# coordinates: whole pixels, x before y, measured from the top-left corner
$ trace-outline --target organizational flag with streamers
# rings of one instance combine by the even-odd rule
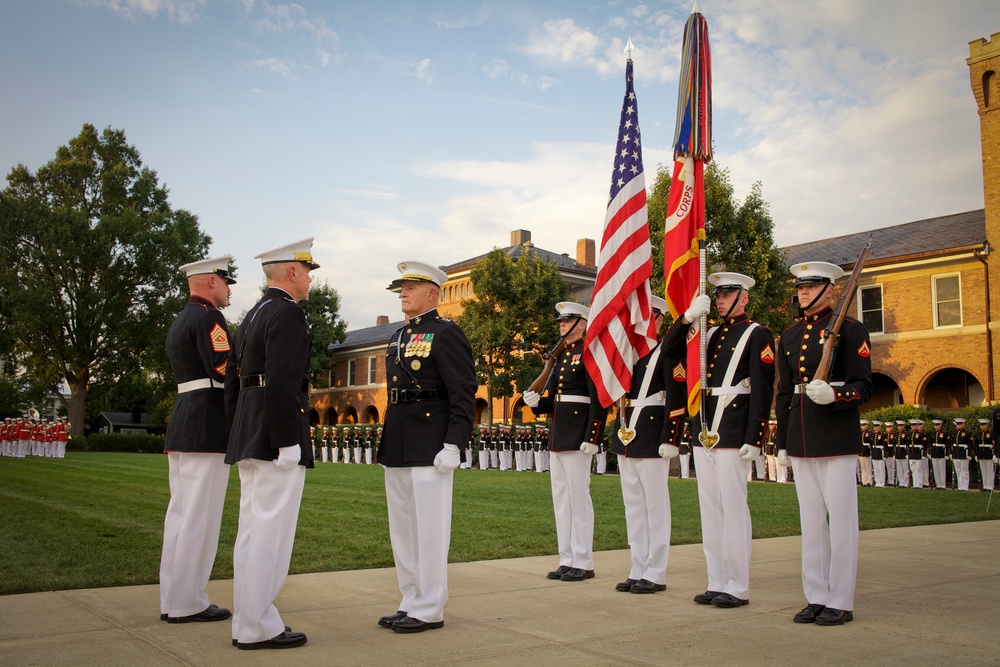
[[[598,262],[598,273],[591,306],[583,360],[596,386],[602,406],[607,407],[631,390],[633,365],[657,344],[649,281],[652,274],[651,248],[647,216],[646,196],[636,98],[633,83],[633,63],[629,57],[626,67],[626,86],[608,204]]]

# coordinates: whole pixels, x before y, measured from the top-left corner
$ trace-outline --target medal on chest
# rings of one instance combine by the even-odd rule
[[[420,333],[412,335],[405,345],[404,357],[427,357],[431,350],[434,337],[434,333]],[[416,367],[410,366],[417,370],[419,367],[419,361]]]

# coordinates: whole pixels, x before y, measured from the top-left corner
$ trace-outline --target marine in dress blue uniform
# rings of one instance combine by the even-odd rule
[[[559,302],[556,307],[561,334],[566,342],[566,348],[557,361],[544,389],[544,397],[533,391],[524,391],[523,400],[537,414],[552,414],[552,424],[549,437],[550,474],[560,565],[546,576],[551,579],[566,581],[580,581],[594,577],[593,560],[594,513],[590,490],[590,473],[592,457],[598,450],[597,443],[603,430],[607,411],[600,405],[595,386],[586,370],[583,359],[584,349],[583,336],[590,310],[584,306],[571,302]]]
[[[671,530],[671,513],[668,486],[670,459],[679,454],[678,445],[686,414],[686,402],[681,391],[681,398],[668,406],[668,385],[675,383],[673,373],[677,360],[668,358],[658,343],[650,352],[638,360],[632,370],[632,386],[619,411],[610,441],[611,452],[617,455],[631,558],[631,568],[627,579],[615,585],[617,591],[646,594],[665,590]],[[667,309],[664,299],[653,296],[652,301],[656,330],[661,328]]]
[[[259,254],[268,285],[263,298],[247,313],[235,337],[234,348],[226,368],[226,407],[232,424],[225,462],[239,466],[241,489],[239,527],[234,548],[234,600],[233,639],[239,649],[290,648],[306,643],[305,633],[288,631],[274,604],[288,572],[306,470],[313,467],[313,451],[308,422],[308,393],[311,346],[304,312],[297,302],[309,298],[310,271],[318,268],[311,255],[312,237]]]
[[[955,431],[953,435],[949,453],[949,457],[953,464],[957,491],[969,491],[969,464],[974,455],[974,447],[971,433],[966,430],[966,418],[955,418]]]
[[[396,613],[379,619],[378,625],[402,633],[414,633],[444,627],[444,608],[448,600],[447,562],[450,543],[454,470],[460,466],[464,449],[473,428],[475,394],[478,387],[470,344],[460,326],[436,312],[440,287],[447,279],[447,273],[423,262],[405,261],[397,265],[402,277],[390,283],[389,290],[400,293],[401,307],[409,321],[391,338],[385,357],[388,403],[376,461],[384,466],[390,537],[401,599]]]
[[[695,420],[693,444],[697,477],[704,550],[707,565],[708,589],[694,597],[695,602],[725,608],[748,605],[752,527],[747,500],[747,483],[751,462],[759,457],[766,440],[767,425],[773,394],[775,352],[773,336],[768,329],[749,319],[745,311],[755,280],[743,274],[722,272],[709,275],[708,280],[715,287],[716,307],[722,322],[708,333],[706,381],[708,393],[704,410],[706,423]],[[667,334],[664,344],[671,350],[683,345],[690,325],[709,310],[708,296],[694,297],[689,309]],[[702,431],[717,438],[712,448],[706,446]]]
[[[167,336],[166,349],[177,384],[177,394],[167,428],[164,450],[168,457],[170,499],[165,517],[160,569],[160,618],[174,623],[223,620],[231,616],[230,610],[210,604],[206,588],[216,556],[229,470],[224,461],[228,432],[223,393],[225,368],[231,347],[226,320],[219,309],[229,304],[230,285],[236,283],[229,273],[230,256],[223,256],[190,263],[179,268],[188,276],[190,299],[171,326]]]
[[[808,605],[793,618],[796,622],[838,626],[853,619],[858,553],[858,525],[856,467],[862,444],[858,407],[871,397],[872,387],[869,335],[861,321],[845,317],[827,382],[814,378],[823,352],[824,330],[832,324],[833,283],[844,274],[842,268],[826,262],[808,262],[791,266],[803,315],[781,334],[778,346],[778,388],[776,410],[780,459],[787,463],[790,457],[799,504],[802,539],[802,583]]]

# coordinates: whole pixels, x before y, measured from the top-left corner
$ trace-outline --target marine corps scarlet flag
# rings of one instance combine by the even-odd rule
[[[679,84],[678,106],[674,142],[674,166],[665,224],[664,243],[664,264],[665,298],[672,316],[677,319],[685,312],[693,297],[701,291],[705,283],[704,249],[705,229],[704,164],[711,160],[711,67],[707,24],[696,2],[685,26]],[[687,342],[687,372],[688,411],[692,416],[700,410],[702,389],[705,385],[703,363],[704,321],[691,326]]]

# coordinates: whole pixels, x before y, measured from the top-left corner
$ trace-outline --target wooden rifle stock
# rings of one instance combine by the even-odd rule
[[[526,391],[532,391],[540,394],[544,389],[547,380],[556,362],[567,346],[564,336],[546,355],[543,369],[539,376],[532,382]]]
[[[828,382],[834,354],[844,320],[847,314],[847,307],[852,300],[857,288],[857,281],[870,252],[873,234],[870,234],[866,244],[862,250],[851,274],[844,286],[842,293],[831,318],[832,323],[824,332],[824,341],[821,359],[814,375],[814,379]]]

